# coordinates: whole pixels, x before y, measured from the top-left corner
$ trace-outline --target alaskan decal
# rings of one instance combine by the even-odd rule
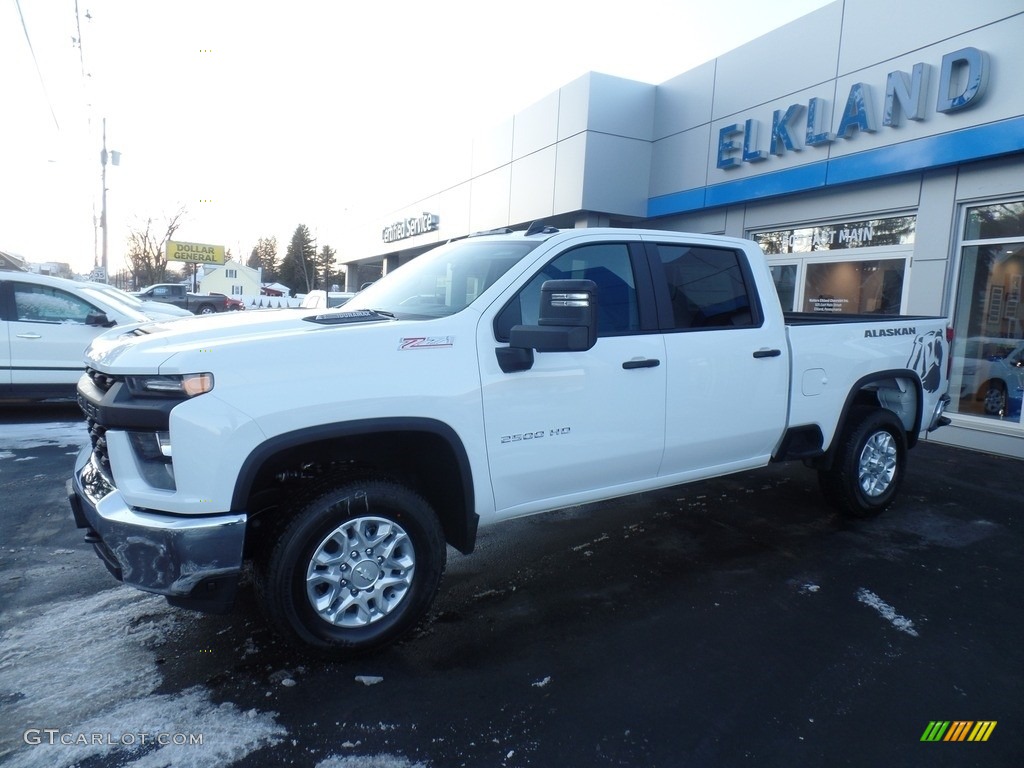
[[[917,331],[915,327],[904,327],[900,328],[868,329],[864,331],[864,337],[868,338],[909,335],[916,335]]]
[[[408,337],[400,339],[398,350],[425,349],[434,349],[451,348],[454,344],[454,336],[435,336],[433,337]]]
[[[933,393],[938,390],[942,380],[942,369],[944,362],[944,333],[940,331],[931,331],[916,338],[910,355],[907,362],[907,367],[915,371],[921,378],[923,389],[928,392]]]

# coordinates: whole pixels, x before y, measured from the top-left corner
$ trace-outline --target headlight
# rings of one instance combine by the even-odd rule
[[[198,374],[127,376],[126,382],[129,389],[134,395],[156,397],[173,397],[188,398],[209,392],[213,389],[214,385],[213,373],[196,373]]]

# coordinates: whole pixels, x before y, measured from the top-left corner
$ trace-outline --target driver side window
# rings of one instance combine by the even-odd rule
[[[96,311],[91,305],[75,296],[62,290],[45,286],[28,284],[15,284],[14,292],[16,319],[20,321],[58,323],[85,324],[88,315]]]
[[[636,286],[628,246],[623,243],[603,243],[578,247],[562,254],[542,268],[501,311],[495,321],[495,337],[501,341],[507,341],[511,327],[518,324],[536,325],[538,321],[541,286],[546,280],[563,279],[589,279],[597,284],[598,323],[598,337],[639,332],[640,327]]]

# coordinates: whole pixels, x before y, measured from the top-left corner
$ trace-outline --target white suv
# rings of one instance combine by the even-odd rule
[[[84,352],[93,338],[110,327],[149,322],[149,317],[112,296],[85,284],[70,280],[24,272],[0,271],[0,398],[37,399],[74,396],[76,385],[84,370]]]

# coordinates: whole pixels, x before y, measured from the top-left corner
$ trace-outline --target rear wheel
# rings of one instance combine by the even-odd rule
[[[412,628],[424,616],[437,590],[446,563],[446,547],[439,521],[430,506],[417,494],[399,484],[370,480],[323,486],[296,504],[294,519],[287,525],[264,563],[256,565],[256,589],[263,608],[275,629],[292,643],[316,654],[338,658],[386,646]]]
[[[819,470],[819,483],[825,498],[843,514],[860,518],[874,516],[885,510],[893,501],[903,478],[906,463],[907,441],[902,424],[893,412],[881,408],[858,407],[851,412],[839,442],[836,456],[830,470]]]

